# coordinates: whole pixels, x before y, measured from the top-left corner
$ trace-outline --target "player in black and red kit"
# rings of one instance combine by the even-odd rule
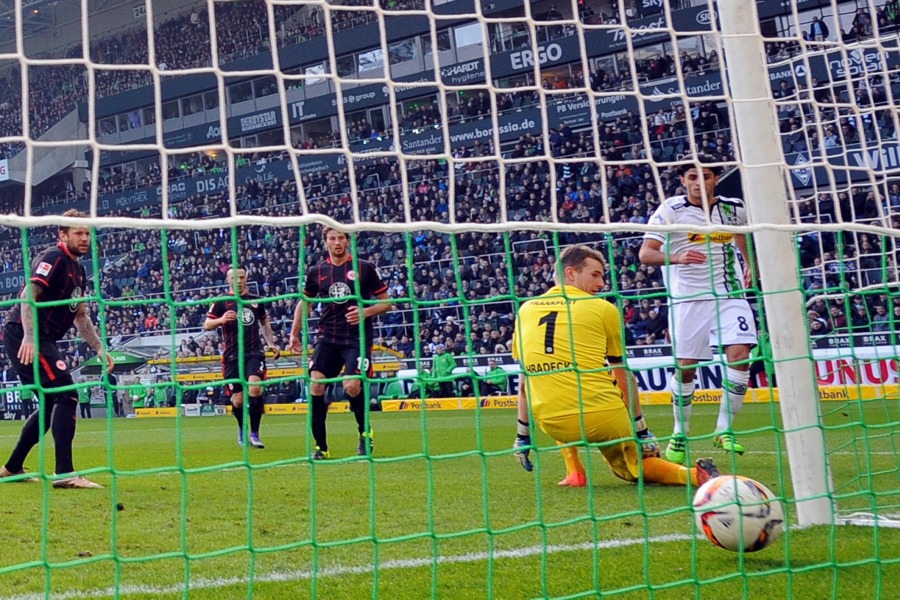
[[[260,297],[247,292],[247,274],[245,268],[240,268],[228,270],[226,278],[234,294],[242,299],[240,303],[235,299],[221,300],[214,303],[209,310],[203,326],[207,331],[222,327],[225,346],[223,357],[223,375],[226,380],[241,378],[240,363],[243,358],[244,374],[249,384],[249,389],[250,445],[261,449],[265,447],[259,438],[259,430],[264,408],[263,390],[259,383],[266,377],[265,349],[261,342],[260,332],[273,352],[276,360],[281,353],[276,344],[273,331]],[[228,383],[225,388],[232,402],[232,412],[238,423],[238,445],[243,446],[244,440],[243,411],[244,385]],[[243,347],[240,343],[238,325],[239,320],[243,325]]]
[[[343,231],[325,227],[324,239],[329,258],[324,262],[308,270],[302,295],[311,303],[314,298],[329,298],[334,301],[322,303],[323,309],[318,325],[319,340],[316,344],[310,363],[311,389],[311,429],[316,445],[313,458],[317,460],[329,458],[326,424],[328,408],[325,402],[325,385],[318,380],[337,377],[343,369],[345,378],[342,384],[358,425],[359,432],[357,454],[363,456],[370,454],[373,448],[371,428],[366,429],[366,410],[361,378],[355,377],[365,372],[368,378],[372,375],[372,345],[374,337],[373,317],[391,310],[386,286],[380,278],[373,264],[364,260],[357,260],[359,273],[355,272],[348,236]],[[302,352],[302,335],[305,301],[300,301],[295,310],[289,345],[294,352]],[[360,319],[364,321],[365,339],[360,340]],[[359,300],[369,301],[378,299],[384,302],[363,305]]]
[[[86,272],[78,259],[90,251],[91,231],[88,227],[59,226],[58,244],[39,255],[33,263],[30,278],[31,299],[37,302],[72,300],[67,304],[38,307],[36,313],[38,339],[34,339],[35,310],[27,299],[28,287],[24,288],[19,297],[24,301],[10,309],[3,331],[3,343],[8,357],[24,385],[36,385],[40,406],[25,422],[17,444],[5,465],[0,468],[0,479],[24,473],[23,466],[28,454],[48,429],[52,431],[55,445],[56,474],[65,476],[51,482],[54,488],[99,488],[103,487],[75,473],[72,456],[72,446],[76,428],[77,390],[54,392],[55,388],[72,386],[74,382],[56,343],[63,338],[74,325],[82,338],[95,350],[110,372],[114,365],[111,355],[105,352],[82,299],[87,282]],[[83,213],[74,209],[64,212],[65,217],[88,217]],[[40,411],[43,411],[43,432],[40,426]]]

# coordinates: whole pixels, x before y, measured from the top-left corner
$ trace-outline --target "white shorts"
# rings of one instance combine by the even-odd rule
[[[724,347],[737,344],[757,345],[757,333],[753,313],[747,301],[742,299],[722,299],[720,300],[700,300],[675,303],[670,306],[669,319],[670,333],[674,356],[679,359],[689,359],[710,360],[713,356],[712,348]]]

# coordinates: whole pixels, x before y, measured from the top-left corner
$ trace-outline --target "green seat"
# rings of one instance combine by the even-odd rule
[[[378,401],[396,399],[406,398],[401,381],[398,380],[389,382],[385,387],[383,392],[378,397]]]

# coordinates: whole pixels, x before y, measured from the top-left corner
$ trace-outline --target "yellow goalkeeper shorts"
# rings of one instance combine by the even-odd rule
[[[633,431],[631,418],[626,408],[622,405],[613,409],[570,415],[555,416],[537,420],[538,426],[548,435],[559,442],[568,443],[584,441],[591,443],[600,444],[599,449],[613,472],[619,478],[629,482],[637,482],[639,475],[639,454],[637,446],[633,439]]]

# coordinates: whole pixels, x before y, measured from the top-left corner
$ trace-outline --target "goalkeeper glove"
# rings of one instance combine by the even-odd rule
[[[656,436],[649,431],[638,435],[638,439],[641,449],[643,458],[647,458],[654,457],[659,458],[661,454],[659,444]]]
[[[642,453],[642,458],[647,458],[654,457],[659,458],[661,454],[659,444],[655,435],[650,432],[646,424],[642,415],[635,419],[635,430]]]
[[[518,419],[518,425],[516,438],[513,447],[516,451],[515,456],[521,466],[528,472],[533,471],[533,464],[529,458],[531,447],[531,442],[529,425]]]

